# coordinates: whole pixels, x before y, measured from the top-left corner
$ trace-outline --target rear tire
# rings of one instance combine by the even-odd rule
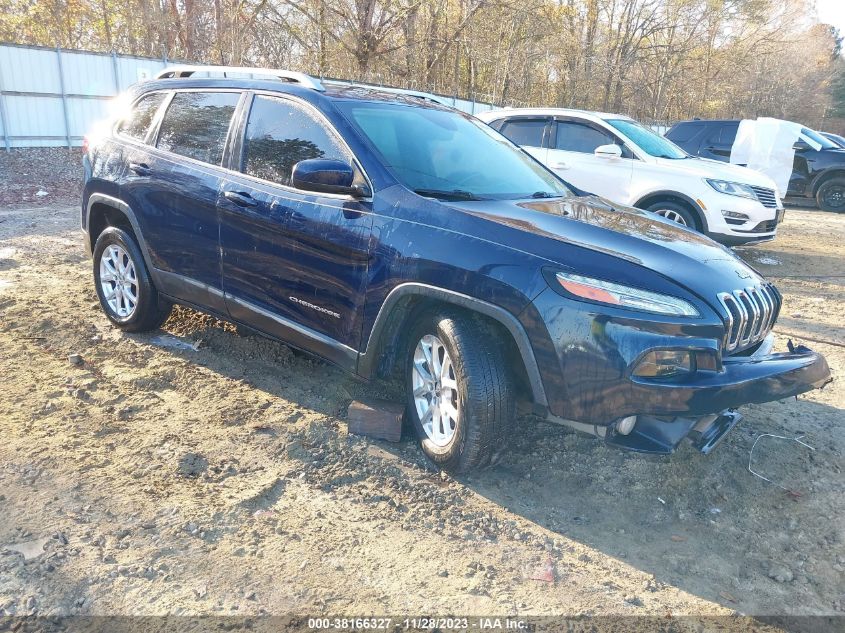
[[[144,332],[157,329],[169,316],[172,306],[161,301],[150,277],[140,250],[133,237],[122,229],[115,227],[108,227],[98,237],[94,248],[93,255],[95,288],[102,308],[108,318],[116,327],[128,332]]]
[[[685,205],[672,201],[659,201],[650,205],[647,210],[693,230],[701,231],[698,219],[693,212]]]
[[[845,178],[839,177],[834,177],[824,182],[819,188],[816,195],[816,201],[818,206],[821,210],[833,212],[841,212],[845,211]]]
[[[455,312],[422,316],[412,328],[406,358],[406,384],[408,413],[425,455],[440,468],[455,473],[462,473],[496,463],[505,448],[505,430],[515,422],[515,397],[513,380],[497,334],[482,320]],[[426,373],[435,380],[425,380]]]

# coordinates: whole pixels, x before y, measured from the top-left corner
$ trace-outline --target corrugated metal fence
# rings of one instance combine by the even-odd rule
[[[140,80],[150,77],[167,65],[166,60],[5,44],[0,44],[0,137],[7,150],[11,147],[57,146],[77,146],[81,144],[83,136],[94,122],[106,116],[108,99]]]
[[[62,146],[80,146],[85,134],[95,122],[108,114],[108,100],[138,81],[149,78],[169,64],[166,58],[160,59],[0,43],[0,140],[7,151],[13,147]],[[493,105],[443,96],[443,100],[464,111],[473,114],[493,109]]]

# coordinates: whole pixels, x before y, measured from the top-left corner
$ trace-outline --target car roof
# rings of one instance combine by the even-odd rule
[[[482,120],[491,121],[512,116],[575,116],[595,120],[618,119],[626,119],[633,120],[630,116],[620,114],[576,109],[562,108],[506,108],[504,109],[482,113],[478,115]]]
[[[247,90],[257,90],[296,95],[312,102],[317,102],[323,99],[334,100],[353,100],[375,102],[388,102],[425,107],[453,109],[435,95],[424,92],[397,88],[366,85],[340,80],[321,80],[296,72],[280,70],[240,68],[178,66],[162,70],[154,79],[137,84],[133,88],[140,93],[156,90],[173,89],[221,88]],[[210,76],[212,72],[223,76]],[[234,72],[237,76],[225,76]],[[245,76],[249,74],[260,76]]]
[[[686,120],[675,123],[673,127],[684,124],[706,124],[704,125],[714,124],[739,123],[741,119],[694,119],[690,120]]]

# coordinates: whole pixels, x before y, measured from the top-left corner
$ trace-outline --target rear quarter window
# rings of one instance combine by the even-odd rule
[[[162,121],[158,137],[157,147],[183,156],[214,165],[221,163],[231,120],[240,97],[240,93],[226,92],[182,92],[174,95]]]
[[[129,113],[121,122],[118,126],[117,131],[119,134],[142,141],[145,139],[150,126],[158,110],[165,98],[167,93],[161,92],[146,95],[136,102]]]

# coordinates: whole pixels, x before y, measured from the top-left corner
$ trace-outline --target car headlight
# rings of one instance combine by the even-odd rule
[[[576,297],[592,301],[666,315],[699,317],[699,311],[691,304],[683,299],[602,280],[591,278],[576,274],[559,272],[555,276],[562,288]]]
[[[715,179],[705,179],[705,182],[717,191],[724,194],[738,196],[757,200],[756,194],[751,186],[745,184],[721,180]]]

